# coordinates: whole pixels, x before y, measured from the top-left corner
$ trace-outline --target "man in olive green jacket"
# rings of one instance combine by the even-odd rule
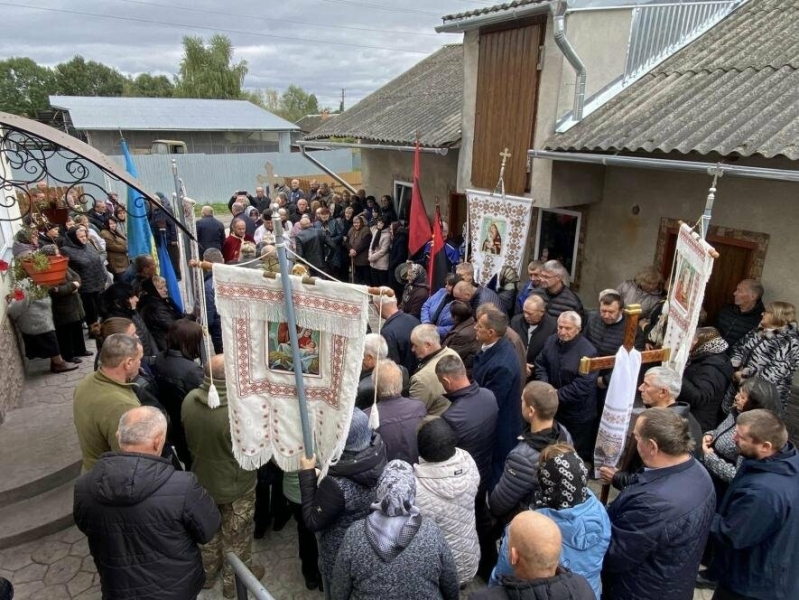
[[[120,450],[116,434],[121,416],[129,410],[140,406],[131,381],[138,373],[143,353],[142,346],[136,337],[123,334],[112,334],[103,343],[100,356],[101,369],[86,376],[75,389],[73,397],[73,417],[83,457],[82,468],[83,473],[91,470],[95,463],[103,453]]]
[[[265,572],[261,565],[252,566],[251,548],[255,498],[256,470],[245,471],[235,459],[233,452],[225,381],[224,356],[218,353],[206,364],[204,380],[200,387],[190,391],[182,403],[181,414],[188,447],[192,457],[191,470],[216,503],[222,516],[222,524],[219,533],[202,549],[203,561],[206,573],[206,588],[212,587],[221,569],[225,597],[234,598],[235,588],[233,571],[223,558],[224,551],[234,551],[259,580]],[[208,394],[211,382],[211,374],[219,397],[220,405],[213,409],[208,406]]]

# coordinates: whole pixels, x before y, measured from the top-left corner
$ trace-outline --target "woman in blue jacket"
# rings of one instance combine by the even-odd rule
[[[529,507],[553,519],[562,533],[561,565],[586,578],[598,599],[601,595],[600,574],[604,557],[610,542],[611,526],[606,510],[587,486],[588,470],[571,445],[559,443],[548,446],[541,451],[539,468],[537,473],[538,483],[535,504]],[[501,576],[513,576],[513,571],[510,562],[506,531],[500,548],[498,562],[492,574],[489,586],[499,585]]]

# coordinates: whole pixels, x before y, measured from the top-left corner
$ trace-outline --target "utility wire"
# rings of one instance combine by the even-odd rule
[[[362,27],[354,27],[350,26],[317,24],[280,18],[276,19],[207,9],[188,7],[152,2],[147,2],[140,0],[117,0],[117,1],[135,5],[158,7],[192,12],[241,18],[276,23],[282,23],[293,24],[316,28],[321,27],[335,29],[359,31],[373,33],[388,33],[402,35],[438,36],[439,34],[432,32],[420,32]]]
[[[318,44],[320,40],[260,33],[252,31],[177,23],[173,23],[146,19],[135,17],[126,17],[115,15],[106,15],[66,9],[61,9],[28,5],[23,5],[7,2],[0,2],[0,6],[4,6],[83,16],[134,22],[174,28],[181,28],[213,31],[223,33],[233,33],[266,38],[274,40],[279,39],[294,42],[306,42],[312,44]],[[429,55],[427,51],[405,49],[394,47],[388,47],[335,41],[326,39],[323,44],[400,52],[408,54]]]
[[[356,0],[321,0],[325,2],[350,5],[392,12],[406,13],[430,15],[437,17],[441,16],[439,12],[425,11],[425,10],[396,7],[371,4],[366,2],[360,2]]]

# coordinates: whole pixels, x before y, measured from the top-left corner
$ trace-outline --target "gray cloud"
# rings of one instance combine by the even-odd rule
[[[177,71],[182,51],[181,41],[184,34],[207,38],[218,32],[227,35],[234,42],[236,59],[246,59],[250,68],[244,86],[250,89],[274,88],[283,91],[291,82],[317,95],[323,106],[337,107],[341,88],[346,88],[348,107],[445,44],[460,42],[460,35],[435,34],[434,27],[441,23],[440,16],[493,4],[483,0],[307,0],[268,1],[258,0],[75,0],[0,0],[0,20],[4,25],[0,48],[1,56],[28,56],[42,64],[53,65],[77,55],[112,66],[129,75],[144,72],[172,75]]]

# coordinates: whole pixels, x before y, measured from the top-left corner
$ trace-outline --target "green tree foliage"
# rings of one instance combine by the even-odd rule
[[[86,61],[82,56],[75,56],[70,61],[59,64],[55,67],[56,87],[57,93],[61,95],[84,96],[122,96],[127,79],[120,72],[115,69],[94,61]]]
[[[31,117],[35,117],[37,112],[48,109],[49,105],[48,96],[55,91],[55,77],[51,69],[39,65],[30,58],[18,57],[0,61],[0,111]]]
[[[305,92],[301,87],[291,84],[280,97],[279,110],[275,113],[283,118],[293,123],[297,121],[307,114],[319,114],[319,107],[317,98],[314,94]]]
[[[133,78],[129,78],[125,85],[123,96],[159,98],[168,98],[173,96],[175,86],[169,78],[163,75],[151,75],[148,73],[143,73]]]
[[[201,37],[183,37],[184,54],[180,65],[179,74],[176,78],[175,96],[190,98],[239,99],[242,95],[242,84],[248,69],[246,61],[242,60],[233,64],[233,47],[229,39],[225,36],[217,34],[212,37],[207,47]]]

